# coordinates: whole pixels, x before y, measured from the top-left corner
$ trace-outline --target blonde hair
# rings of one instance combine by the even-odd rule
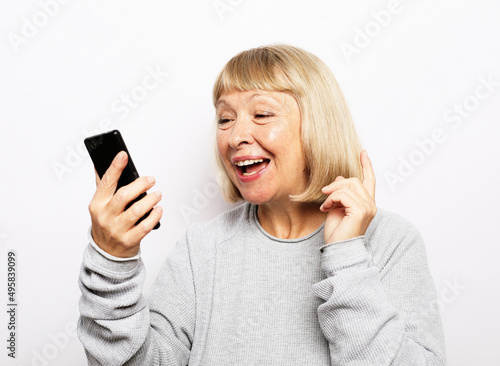
[[[216,79],[213,91],[213,102],[215,106],[222,94],[237,90],[241,91],[256,90],[276,91],[288,93],[294,97],[298,104],[301,114],[301,137],[306,163],[306,172],[308,176],[308,184],[304,192],[290,197],[292,201],[322,203],[326,197],[321,191],[322,187],[334,181],[337,176],[363,178],[359,157],[362,149],[353,121],[341,90],[330,69],[316,56],[299,48],[287,45],[272,45],[255,48],[239,53],[226,64]],[[235,202],[243,198],[225,170],[222,159],[217,152],[216,157],[219,170],[219,179],[224,196],[230,202]]]

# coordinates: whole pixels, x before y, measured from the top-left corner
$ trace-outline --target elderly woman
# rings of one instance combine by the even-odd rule
[[[222,174],[222,188],[226,197],[233,202],[243,199],[245,203],[209,222],[191,225],[166,260],[148,301],[141,295],[145,271],[139,252],[140,242],[161,217],[160,194],[150,194],[124,212],[127,202],[154,186],[154,178],[142,177],[115,192],[118,179],[127,161],[126,153],[119,153],[102,179],[97,178],[97,190],[89,206],[92,224],[80,278],[81,291],[79,335],[91,365],[390,365],[445,365],[443,334],[433,281],[430,275],[421,235],[407,220],[375,206],[375,177],[367,153],[361,149],[350,114],[338,85],[328,67],[314,55],[292,46],[278,45],[253,49],[240,53],[228,62],[216,80],[213,96],[217,118],[217,158]],[[148,218],[135,227],[134,222],[154,207]]]

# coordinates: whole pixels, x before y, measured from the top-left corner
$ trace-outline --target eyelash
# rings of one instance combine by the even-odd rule
[[[272,115],[270,113],[269,115],[265,114],[257,114],[256,113],[255,118],[261,118],[272,117]],[[218,120],[218,124],[224,124],[230,121],[230,119],[226,118],[221,118]]]

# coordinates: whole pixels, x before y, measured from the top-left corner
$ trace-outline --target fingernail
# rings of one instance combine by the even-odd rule
[[[124,160],[126,155],[125,156],[125,152],[121,151],[119,154],[118,159],[120,161]]]
[[[155,191],[154,194],[159,197],[163,196],[162,195],[162,192],[160,191]]]
[[[147,178],[150,183],[154,183],[155,182],[155,178],[151,176],[148,176]]]

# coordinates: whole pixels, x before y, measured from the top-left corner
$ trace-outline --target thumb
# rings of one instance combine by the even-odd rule
[[[100,182],[101,179],[100,178],[94,166],[95,177],[96,187],[97,187]]]

